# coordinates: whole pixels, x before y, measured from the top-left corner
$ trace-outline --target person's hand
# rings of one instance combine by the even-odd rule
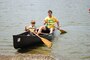
[[[57,29],[60,30],[60,26],[58,26]]]
[[[25,31],[29,31],[29,28],[28,30],[26,25],[25,27]]]
[[[25,27],[25,31],[27,31],[26,25]]]

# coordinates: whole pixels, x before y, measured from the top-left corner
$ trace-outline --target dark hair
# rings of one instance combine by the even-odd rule
[[[32,19],[31,24],[35,24],[35,21],[33,20]]]
[[[50,11],[49,9],[48,12],[49,14],[51,12],[52,13],[51,9]]]

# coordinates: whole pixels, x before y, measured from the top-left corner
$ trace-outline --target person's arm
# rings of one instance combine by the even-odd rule
[[[26,25],[25,27],[25,31],[27,31]]]
[[[34,32],[37,33],[38,29],[35,25],[35,27]]]
[[[59,28],[60,26],[59,21],[58,20],[57,25]]]
[[[57,28],[60,29],[60,25],[58,20],[57,23]]]
[[[32,27],[28,25],[26,26],[25,27],[25,31],[30,31],[28,30]]]
[[[56,17],[54,17],[57,24],[57,28],[60,29],[60,25],[59,20],[58,21]]]
[[[47,23],[45,19],[44,21],[44,25]]]
[[[46,24],[48,20],[47,21],[47,16],[44,20],[44,26]]]
[[[28,31],[28,29],[26,25],[25,27],[25,31]]]

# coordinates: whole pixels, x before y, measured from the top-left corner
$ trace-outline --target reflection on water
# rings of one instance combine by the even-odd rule
[[[48,48],[43,45],[42,46],[40,45],[36,46],[34,46],[26,48],[20,49],[17,50],[18,53],[22,53],[29,54],[39,54],[50,55],[51,49]]]
[[[62,0],[54,0],[56,1],[48,0],[34,0],[30,1],[22,0],[11,0],[13,1],[7,0],[0,0],[0,55],[9,55],[26,54],[36,54],[53,55],[57,60],[61,59],[62,60],[90,60],[90,33],[90,14],[88,12],[88,8],[90,8],[90,1],[88,0],[68,0],[70,1]],[[20,50],[19,51],[13,48],[13,40],[12,35],[18,34],[24,32],[24,26],[28,24],[29,24],[30,20],[35,19],[37,24],[37,26],[39,26],[43,25],[43,20],[47,15],[47,10],[49,9],[53,10],[54,13],[53,13],[60,21],[62,25],[62,29],[66,30],[68,33],[61,35],[60,34],[60,33],[57,29],[55,35],[55,39],[54,39],[52,48],[50,49],[45,46],[42,46],[34,49]]]

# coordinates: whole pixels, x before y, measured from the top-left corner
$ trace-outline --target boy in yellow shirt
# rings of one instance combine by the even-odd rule
[[[52,34],[55,28],[55,24],[56,22],[59,30],[59,21],[53,16],[52,15],[52,11],[50,10],[48,11],[48,15],[45,19],[44,22],[44,26],[41,26],[39,29],[37,34],[44,33],[48,33]]]

